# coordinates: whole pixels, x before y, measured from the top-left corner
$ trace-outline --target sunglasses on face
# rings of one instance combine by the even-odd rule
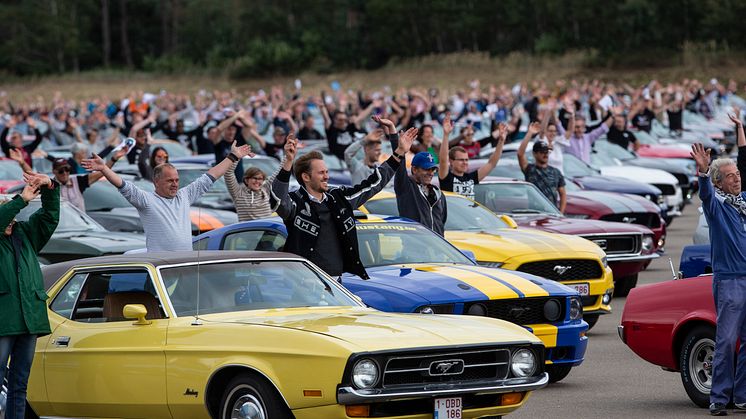
[[[67,167],[63,168],[61,168],[56,170],[56,173],[61,174],[66,173],[70,173],[71,171],[71,169]]]

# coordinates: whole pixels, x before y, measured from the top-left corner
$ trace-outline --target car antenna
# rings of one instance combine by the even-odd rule
[[[669,267],[670,267],[673,279],[674,280],[678,280],[679,278],[675,270],[671,257],[669,257]]]
[[[196,276],[197,276],[196,283],[196,303],[197,305],[196,310],[195,317],[191,324],[193,326],[201,326],[203,323],[199,317],[200,303],[200,246],[198,241],[197,244],[197,253]],[[198,206],[198,216],[197,223],[198,235],[201,234],[201,206]]]

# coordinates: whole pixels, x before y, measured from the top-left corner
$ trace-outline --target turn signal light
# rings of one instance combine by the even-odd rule
[[[322,397],[322,393],[321,390],[303,390],[303,393],[304,397]]]
[[[501,405],[505,406],[506,405],[514,405],[520,403],[523,397],[523,393],[504,393],[506,394],[502,394],[501,403]]]
[[[370,411],[370,405],[346,405],[345,407],[347,416],[352,417],[369,417]]]

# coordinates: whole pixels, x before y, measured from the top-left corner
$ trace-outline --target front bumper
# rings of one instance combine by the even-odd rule
[[[541,339],[545,346],[545,355],[544,359],[546,364],[569,364],[574,366],[579,365],[583,362],[585,353],[587,348],[588,339],[586,335],[588,328],[587,323],[580,321],[572,321],[557,326],[549,324],[541,324],[524,326],[536,336]]]
[[[514,378],[497,381],[491,381],[468,384],[451,383],[445,384],[430,384],[425,386],[407,387],[392,389],[356,389],[350,386],[339,387],[337,391],[337,400],[339,404],[351,404],[381,402],[408,399],[440,397],[470,393],[489,394],[533,391],[544,387],[548,384],[549,378],[547,372],[541,375],[524,378]]]

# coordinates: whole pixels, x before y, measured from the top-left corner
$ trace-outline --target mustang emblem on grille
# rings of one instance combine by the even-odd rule
[[[559,275],[563,275],[569,270],[573,267],[569,265],[567,266],[559,265],[555,265],[553,269],[553,271]]]
[[[634,223],[632,222],[636,221],[636,217],[628,217],[626,216],[622,218],[622,222],[627,223]]]
[[[455,375],[463,373],[464,369],[464,361],[460,359],[452,359],[454,360],[436,361],[431,363],[429,367],[429,376]]]
[[[601,249],[606,250],[607,248],[607,240],[603,239],[599,239],[595,240],[591,240],[594,241],[592,242],[598,245]]]
[[[509,311],[510,316],[516,318],[520,317],[522,315],[532,310],[531,309],[530,307],[511,307]]]

